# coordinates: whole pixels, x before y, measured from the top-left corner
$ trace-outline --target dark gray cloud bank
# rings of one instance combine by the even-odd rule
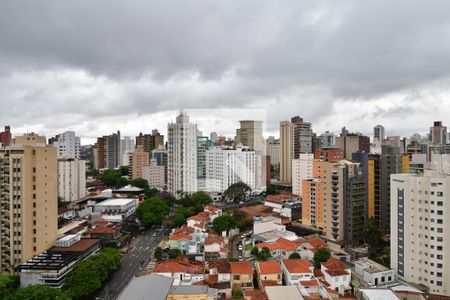
[[[277,134],[279,121],[298,114],[313,123],[315,131],[331,130],[336,132],[343,126],[367,133],[378,123],[384,124],[391,135],[426,131],[433,120],[441,119],[450,126],[450,103],[450,36],[449,1],[308,1],[225,1],[203,0],[143,1],[80,0],[74,1],[44,0],[3,0],[0,5],[0,124],[10,124],[19,131],[37,131],[47,135],[71,128],[87,139],[119,129],[130,135],[156,127],[164,131],[166,124],[179,109],[200,108],[267,108],[267,132]],[[230,134],[230,126],[218,127],[217,131]]]

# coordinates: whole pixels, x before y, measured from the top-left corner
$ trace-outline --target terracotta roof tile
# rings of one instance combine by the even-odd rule
[[[311,279],[313,280],[300,281],[300,285],[304,286],[305,287],[313,287],[320,286],[320,284],[317,279]]]
[[[220,211],[220,209],[218,207],[210,205],[205,205],[204,208],[204,210],[211,211],[209,212],[216,213]]]
[[[192,240],[192,237],[186,234],[182,233],[176,233],[178,234],[173,234],[170,238],[170,240],[176,241],[177,240],[183,240],[181,239],[188,240]]]
[[[334,269],[341,269],[345,270],[346,269],[350,269],[351,267],[345,263],[338,259],[333,257],[331,257],[325,262],[320,263],[325,267],[325,268],[333,270]]]
[[[324,272],[328,273],[329,275],[333,277],[340,276],[349,275],[349,273],[343,269],[333,269],[329,270],[325,270]]]
[[[328,246],[326,242],[319,238],[315,238],[305,241],[310,244],[315,248],[317,249],[322,248],[326,248]]]
[[[270,250],[272,251],[281,249],[282,250],[289,251],[293,251],[300,247],[298,243],[288,240],[284,238],[279,238],[273,243],[265,243],[267,242],[257,244],[256,247],[260,249],[266,247]]]
[[[282,271],[280,265],[278,261],[273,260],[271,261],[264,261],[256,263],[258,264],[260,274],[275,274],[282,273]]]
[[[229,262],[225,259],[222,259],[218,260],[211,260],[208,262],[208,266],[210,270],[213,269],[217,269],[217,273],[223,274],[230,273],[231,273],[231,267]]]
[[[230,262],[231,269],[231,273],[234,274],[253,274],[253,266],[251,262],[243,261],[241,262]]]
[[[95,228],[92,228],[90,231],[90,232],[96,234],[113,234],[119,231],[120,230],[114,227],[109,227],[99,226]]]
[[[266,293],[262,291],[258,290],[247,290],[243,292],[246,297],[250,297],[251,300],[268,300],[268,297]]]
[[[311,273],[312,264],[307,260],[303,259],[283,259],[282,262],[290,274],[291,273]]]
[[[208,237],[206,238],[204,243],[205,245],[220,244],[224,243],[224,238],[219,236],[211,236],[213,237]]]

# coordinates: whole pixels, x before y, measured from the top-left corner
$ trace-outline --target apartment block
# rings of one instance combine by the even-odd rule
[[[130,175],[132,179],[141,178],[142,178],[142,171],[144,166],[148,166],[150,164],[149,159],[149,155],[148,153],[144,151],[144,147],[142,145],[138,145],[135,150],[130,156],[129,171],[129,175]]]
[[[65,201],[70,202],[75,201],[86,196],[87,195],[86,182],[86,161],[82,160],[72,159],[58,159],[58,196],[62,198]]]
[[[314,155],[311,153],[300,153],[298,159],[292,159],[292,193],[301,196],[302,194],[302,185],[303,181],[307,179],[312,177],[313,173],[313,165]]]
[[[397,276],[405,281],[425,287],[432,294],[450,296],[450,204],[447,200],[450,194],[450,176],[448,170],[440,169],[426,170],[422,173],[410,174],[392,174],[391,179],[391,222],[390,226],[391,240],[391,268],[395,270]]]
[[[0,201],[1,206],[0,223],[0,272],[14,272],[15,268],[21,264],[51,247],[55,242],[57,235],[57,200],[58,190],[57,167],[57,153],[56,148],[47,146],[45,137],[30,134],[16,137],[12,145],[0,149],[0,184],[1,188]]]
[[[74,131],[66,131],[66,132],[59,134],[54,137],[49,139],[49,144],[50,144],[57,148],[57,159],[80,159],[80,138],[76,136]]]

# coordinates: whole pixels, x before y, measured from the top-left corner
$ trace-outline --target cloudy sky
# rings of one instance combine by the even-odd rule
[[[343,127],[369,134],[374,124],[384,124],[389,135],[409,135],[414,132],[426,132],[433,120],[441,120],[450,126],[450,17],[450,1],[382,1],[356,1],[176,0],[133,0],[129,1],[93,0],[62,1],[58,0],[2,0],[0,6],[0,124],[11,124],[15,133],[33,131],[49,135],[65,130],[74,130],[87,142],[98,136],[120,129],[124,135],[136,135],[139,131],[150,132],[154,127],[165,133],[167,124],[180,110],[207,109],[195,117],[203,132],[216,131],[223,134],[233,134],[239,117],[251,118],[255,109],[267,117],[266,134],[278,134],[279,121],[298,114],[313,123],[313,130],[320,133],[326,130],[337,132]],[[211,112],[226,108],[239,109],[244,115],[229,113],[229,124],[215,122]]]

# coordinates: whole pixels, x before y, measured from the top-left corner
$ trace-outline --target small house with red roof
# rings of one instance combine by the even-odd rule
[[[300,246],[298,243],[281,237],[282,238],[278,238],[275,242],[265,242],[257,244],[256,243],[256,247],[260,250],[266,247],[271,251],[272,257],[279,259],[285,259],[289,257],[292,253],[301,251],[300,250]]]
[[[262,261],[255,264],[256,268],[256,272],[258,276],[258,280],[259,286],[263,291],[266,286],[278,286],[282,285],[282,272],[281,267],[279,262],[275,260],[269,261]]]
[[[232,287],[239,286],[243,289],[252,289],[254,288],[253,283],[253,275],[254,271],[252,262],[246,261],[241,261],[239,262],[230,262],[231,272]]]
[[[188,257],[180,257],[175,260],[163,261],[157,263],[154,269],[153,273],[164,276],[169,277],[174,279],[174,285],[191,285],[204,279],[205,267],[204,262],[195,261],[191,261],[186,258]]]
[[[205,205],[204,208],[204,212],[207,212],[209,215],[210,222],[213,222],[214,219],[222,215],[222,210],[219,208],[215,206],[211,205]]]
[[[306,281],[310,280],[314,278],[314,267],[308,260],[302,259],[283,259],[281,262],[281,266],[283,273],[284,277],[285,285],[298,285],[302,281]]]
[[[326,262],[321,262],[321,270],[324,275],[325,281],[330,285],[329,288],[336,291],[342,295],[347,294],[351,289],[350,285],[351,279],[351,266],[350,266],[338,259],[331,256]]]

